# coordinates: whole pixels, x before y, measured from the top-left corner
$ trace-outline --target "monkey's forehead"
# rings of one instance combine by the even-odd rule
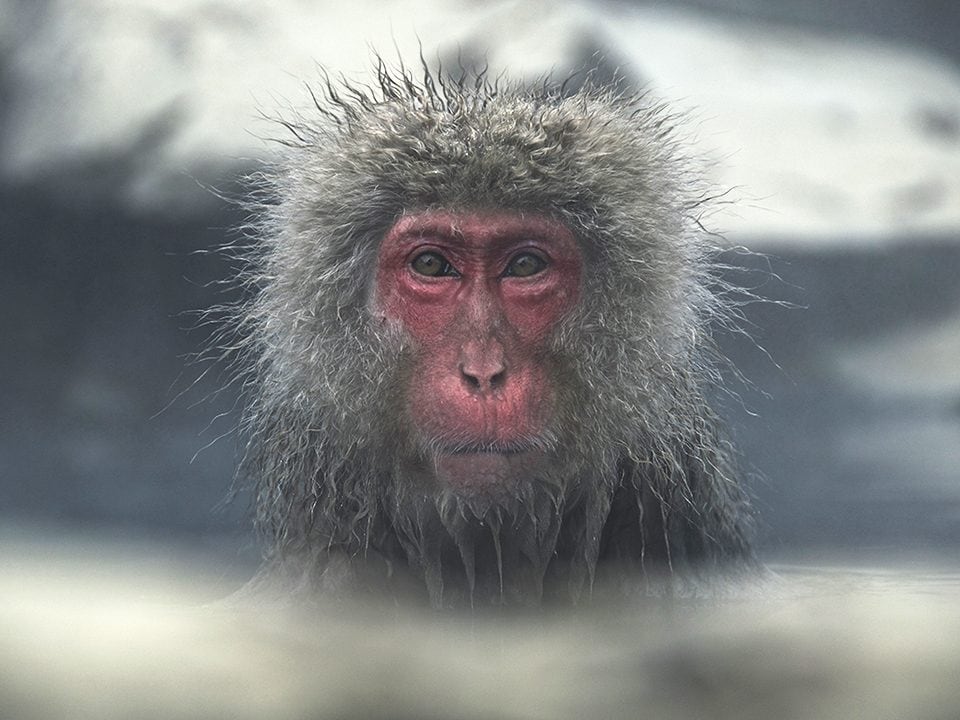
[[[491,245],[520,238],[550,243],[558,241],[572,241],[572,234],[561,222],[544,215],[506,212],[469,212],[446,210],[408,213],[399,218],[389,232],[396,242],[415,241],[424,237],[438,238],[461,244],[465,242],[482,245]]]
[[[595,208],[624,207],[643,199],[646,214],[655,213],[659,204],[674,215],[678,198],[695,182],[683,174],[664,109],[653,102],[594,90],[567,97],[547,90],[529,91],[519,87],[497,88],[488,86],[438,90],[436,82],[411,87],[400,80],[380,78],[385,88],[381,96],[354,90],[320,104],[316,128],[303,128],[309,162],[295,154],[289,160],[307,181],[314,177],[343,198],[342,206],[359,202],[398,209],[453,207],[529,209],[582,214],[584,221]]]

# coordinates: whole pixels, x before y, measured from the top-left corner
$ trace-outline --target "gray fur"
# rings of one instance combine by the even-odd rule
[[[690,170],[667,110],[647,98],[587,84],[572,94],[548,83],[535,90],[478,77],[456,80],[424,69],[421,79],[381,64],[374,89],[327,81],[313,117],[285,123],[294,135],[280,161],[257,178],[256,242],[241,280],[253,291],[236,318],[237,346],[249,365],[248,449],[241,473],[256,487],[257,524],[266,542],[266,560],[262,577],[336,594],[362,589],[420,588],[435,606],[584,601],[599,580],[619,592],[671,586],[751,564],[749,507],[704,396],[716,381],[708,323],[729,319],[716,288],[708,238],[698,222],[706,190]],[[546,361],[559,388],[559,415],[547,433],[555,461],[509,496],[469,497],[428,488],[412,469],[429,462],[431,450],[411,435],[400,392],[409,368],[409,339],[370,322],[371,285],[379,241],[402,214],[429,209],[543,212],[570,227],[585,254],[583,300],[556,333]]]

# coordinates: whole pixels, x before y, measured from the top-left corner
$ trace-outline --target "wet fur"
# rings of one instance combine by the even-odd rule
[[[255,584],[339,595],[360,591],[421,593],[436,606],[585,601],[600,583],[618,593],[695,587],[701,578],[752,565],[749,506],[705,397],[717,381],[708,325],[729,320],[714,273],[709,237],[697,221],[709,192],[691,171],[668,111],[645,97],[586,84],[574,93],[548,83],[534,89],[464,74],[458,79],[424,70],[389,69],[381,62],[375,88],[326,81],[311,112],[283,122],[292,133],[282,158],[255,178],[254,243],[241,276],[252,297],[233,317],[233,346],[247,365],[249,443],[241,474],[255,487],[257,524],[266,544],[264,569]],[[434,449],[412,432],[401,399],[410,357],[409,339],[395,328],[374,326],[369,311],[377,247],[387,230],[405,212],[491,209],[548,214],[570,227],[584,251],[583,300],[557,331],[545,361],[559,390],[558,415],[539,442],[549,445],[552,462],[508,496],[495,492],[464,497],[433,487],[417,468],[428,467]]]

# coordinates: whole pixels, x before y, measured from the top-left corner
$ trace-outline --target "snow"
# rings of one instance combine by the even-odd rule
[[[960,238],[960,72],[945,60],[886,42],[818,35],[782,26],[727,22],[688,12],[583,3],[493,3],[355,0],[350,3],[283,1],[271,3],[183,0],[161,4],[140,0],[54,0],[37,22],[2,7],[14,101],[0,130],[0,179],[16,182],[51,181],[70,193],[104,192],[133,207],[170,214],[203,211],[212,197],[201,185],[221,183],[274,150],[263,138],[274,133],[258,116],[307,104],[304,82],[317,82],[319,65],[359,81],[369,77],[373,50],[415,64],[421,43],[428,61],[488,58],[493,69],[529,79],[550,70],[560,75],[600,52],[630,79],[649,86],[687,117],[685,129],[719,189],[733,188],[734,204],[720,207],[709,222],[732,242],[764,247],[779,243],[873,245],[902,239]],[[85,167],[101,168],[96,172],[66,172]]]

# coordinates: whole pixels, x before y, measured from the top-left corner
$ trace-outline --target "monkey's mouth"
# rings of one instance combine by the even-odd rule
[[[436,439],[425,444],[429,453],[436,456],[495,455],[503,455],[507,456],[520,455],[532,452],[547,452],[555,449],[557,440],[550,432],[540,435],[507,440],[458,440]]]
[[[556,446],[556,439],[550,433],[537,436],[494,440],[463,440],[435,439],[427,446],[430,472],[440,484],[466,495],[486,494],[498,488],[507,492],[519,481],[537,475],[539,469],[543,468],[547,457]]]

